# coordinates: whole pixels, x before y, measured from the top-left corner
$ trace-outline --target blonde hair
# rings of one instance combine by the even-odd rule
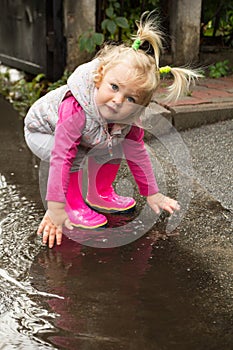
[[[146,12],[142,14],[140,21],[135,22],[138,28],[136,35],[132,36],[132,39],[137,40],[139,44],[137,48],[130,46],[126,43],[119,45],[111,45],[105,44],[103,48],[96,55],[100,61],[100,65],[94,76],[95,83],[101,82],[104,75],[108,70],[119,64],[126,63],[130,65],[135,70],[135,74],[132,77],[132,81],[134,82],[140,97],[140,104],[145,106],[148,105],[160,82],[160,75],[159,60],[162,49],[163,35],[159,29],[152,12],[150,13]],[[202,76],[198,71],[186,68],[169,67],[169,72],[173,75],[174,81],[167,89],[168,93],[166,100],[176,100],[183,94],[188,91],[191,82]],[[152,50],[154,54],[150,54]]]

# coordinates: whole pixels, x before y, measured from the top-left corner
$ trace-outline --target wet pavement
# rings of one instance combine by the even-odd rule
[[[99,248],[87,246],[64,237],[62,246],[51,249],[42,246],[35,233],[39,221],[45,211],[39,194],[38,175],[39,161],[33,157],[25,145],[22,133],[22,124],[10,105],[1,99],[0,133],[1,137],[0,168],[1,175],[0,182],[0,340],[0,349],[83,349],[182,350],[233,350],[233,248],[232,223],[233,213],[232,190],[232,143],[233,120],[228,120],[180,132],[178,140],[191,158],[191,171],[180,164],[177,155],[168,151],[170,137],[164,134],[158,141],[152,138],[148,142],[149,149],[156,152],[157,175],[160,187],[174,197],[179,195],[184,208],[177,222],[178,226],[163,213],[149,232],[130,244],[114,248]],[[119,226],[119,235],[124,234],[124,225],[130,218],[111,215],[110,222]],[[144,205],[142,199],[136,194],[139,201],[139,209]],[[168,229],[172,221],[174,230]]]

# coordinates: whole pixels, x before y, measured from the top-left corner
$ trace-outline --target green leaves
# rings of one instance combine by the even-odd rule
[[[107,31],[106,30],[112,34],[112,35],[116,32],[117,26],[114,20],[109,19],[105,19],[101,24],[101,29],[102,27],[103,31]]]
[[[119,27],[124,28],[125,28],[125,29],[129,27],[129,25],[127,19],[124,17],[117,17],[116,19],[116,23]]]
[[[112,1],[112,3],[105,11],[106,16],[107,18],[102,21],[101,26],[101,27],[105,33],[108,32],[110,33],[112,39],[115,34],[116,34],[118,29],[121,28],[127,29],[129,26],[128,22],[126,18],[121,16],[117,16],[117,15],[114,10],[114,6],[116,9],[120,7],[119,3],[115,2]]]
[[[52,83],[48,81],[43,73],[36,75],[33,79],[29,81],[25,76],[21,78],[15,82],[11,82],[10,77],[9,70],[4,73],[0,73],[0,93],[12,104],[14,109],[18,111],[20,118],[24,118],[28,110],[33,103],[46,93],[63,85],[66,84],[67,80],[71,73],[65,69],[63,76],[59,80]]]
[[[105,19],[102,21],[101,26],[103,33],[97,33],[90,29],[89,31],[85,32],[80,36],[78,42],[80,51],[87,51],[88,53],[92,53],[96,51],[97,46],[99,46],[103,43],[104,39],[108,39],[119,40],[119,35],[120,29],[128,29],[129,25],[128,20],[124,17],[118,16],[120,8],[120,4],[115,0],[109,0],[109,5],[105,11]]]
[[[38,98],[42,96],[45,91],[47,86],[47,82],[45,78],[45,75],[41,73],[36,76],[29,82],[24,76],[15,82],[11,82],[9,72],[4,73],[6,74],[0,74],[0,93],[4,95],[9,102],[13,105],[14,109],[18,111],[20,118],[24,118],[29,108]]]
[[[107,8],[105,12],[107,16],[108,17],[112,19],[114,16],[114,10],[112,6],[108,7],[110,8]]]
[[[209,68],[209,72],[210,70],[209,76],[212,78],[219,78],[228,74],[229,70],[229,65],[228,67],[229,61],[227,60],[225,60],[221,62],[217,62],[215,65],[211,65]]]
[[[84,51],[85,49],[88,53],[92,53],[96,50],[96,46],[98,46],[102,44],[104,40],[104,35],[100,33],[92,32],[94,31],[90,30],[88,31],[83,33],[79,38],[79,47],[80,51]]]

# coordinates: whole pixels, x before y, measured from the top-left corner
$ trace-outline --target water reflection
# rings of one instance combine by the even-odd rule
[[[39,253],[36,261],[31,270],[31,274],[35,276],[45,276],[44,281],[46,285],[45,289],[49,292],[65,296],[63,303],[57,299],[51,299],[48,303],[54,312],[60,315],[55,321],[55,325],[59,330],[58,334],[49,337],[50,341],[57,346],[63,346],[67,349],[77,349],[86,343],[87,349],[120,349],[127,345],[128,341],[132,342],[134,335],[136,319],[139,305],[138,293],[145,273],[149,269],[153,243],[149,238],[136,242],[131,246],[126,246],[122,248],[114,248],[100,249],[85,247],[77,243],[65,238],[61,247]],[[137,336],[137,342],[141,338]]]

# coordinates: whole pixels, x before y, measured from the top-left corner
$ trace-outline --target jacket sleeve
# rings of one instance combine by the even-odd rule
[[[83,129],[85,125],[85,115],[83,110],[74,97],[70,96],[65,99],[60,105],[58,111],[59,117],[55,132],[55,137],[54,146],[51,155],[49,174],[48,180],[46,200],[61,202],[66,202],[65,195],[67,191],[69,180],[69,175],[70,169],[78,151],[78,146],[80,143]]]
[[[140,127],[133,125],[130,131],[123,142],[123,148],[126,160],[131,171],[138,186],[140,194],[146,196],[154,194],[158,192],[159,190],[154,173],[148,152],[147,151],[143,140],[144,132]]]

